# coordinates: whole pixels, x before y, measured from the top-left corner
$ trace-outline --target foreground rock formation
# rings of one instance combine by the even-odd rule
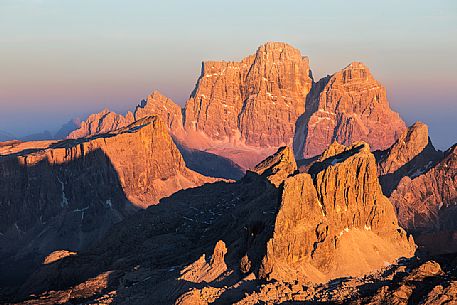
[[[238,182],[230,184],[221,182],[179,192],[123,221],[90,249],[43,266],[16,292],[17,296],[27,297],[31,293],[38,294],[44,304],[57,300],[69,302],[72,297],[63,292],[70,287],[75,291],[81,291],[79,287],[93,283],[92,289],[73,296],[85,300],[99,300],[103,298],[122,303],[203,304],[215,301],[225,304],[243,300],[243,291],[261,291],[261,282],[271,285],[296,285],[302,293],[304,286],[314,286],[332,279],[349,276],[358,276],[381,269],[403,257],[411,257],[415,250],[414,243],[397,224],[393,207],[381,191],[377,176],[375,159],[367,144],[359,143],[340,152],[329,153],[309,173],[297,173],[292,150],[286,147],[263,161]],[[49,294],[39,294],[51,289],[55,291]]]
[[[356,141],[364,141],[370,144],[373,150],[385,149],[391,146],[406,128],[405,124],[397,113],[391,110],[387,101],[385,88],[378,82],[374,78],[367,67],[359,62],[353,62],[341,71],[321,80],[313,87],[314,91],[308,96],[306,103],[306,111],[297,122],[296,132],[294,140],[294,148],[297,158],[307,158],[321,154],[334,140],[345,145],[349,145]]]
[[[323,282],[336,277],[360,275],[382,267],[386,262],[391,263],[401,256],[411,257],[414,252],[414,243],[406,238],[406,233],[399,228],[392,205],[382,193],[377,177],[375,158],[366,143],[357,143],[342,152],[324,159],[310,170],[311,174],[301,173],[285,180],[282,195],[281,203],[275,223],[273,238],[267,243],[267,254],[263,262],[263,271],[268,277],[289,282],[309,280],[316,282]]]
[[[147,117],[121,129],[91,138],[53,142],[19,143],[12,143],[1,148],[3,154],[10,153],[0,157],[0,205],[2,212],[0,216],[0,255],[3,259],[0,265],[5,281],[8,274],[20,275],[22,268],[29,269],[28,262],[32,265],[54,250],[76,250],[83,249],[102,237],[111,226],[142,207],[157,203],[160,199],[182,189],[216,181],[188,169],[182,157],[168,133],[165,125],[156,117]]]

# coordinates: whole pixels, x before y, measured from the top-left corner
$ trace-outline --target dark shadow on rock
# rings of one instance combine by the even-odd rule
[[[330,166],[343,162],[347,159],[356,154],[360,152],[365,146],[364,144],[359,144],[361,145],[356,146],[349,150],[345,151],[333,156],[327,158],[322,161],[317,161],[313,163],[312,164],[309,168],[308,173],[314,178],[319,172],[323,171]]]
[[[444,153],[436,150],[429,139],[427,146],[417,155],[412,159],[394,172],[385,175],[381,175],[379,178],[383,193],[389,197],[398,185],[400,181],[403,177],[408,176],[413,179],[417,175],[425,173],[444,157]],[[374,152],[374,154],[378,164],[389,154],[389,149],[384,151],[378,151]]]
[[[304,145],[305,145],[308,134],[308,124],[311,117],[318,109],[319,105],[319,96],[327,84],[330,79],[329,75],[325,76],[317,82],[313,82],[312,87],[306,98],[305,103],[305,111],[297,120],[295,126],[295,133],[293,146],[294,154],[298,156],[302,157],[302,154],[305,149]],[[303,139],[303,142],[298,141],[297,136],[297,132],[303,127],[304,134],[299,136]]]
[[[187,147],[175,139],[173,140],[183,157],[188,168],[206,176],[236,180],[237,180],[243,177],[244,173],[243,169],[233,161],[224,157],[211,153]]]
[[[9,292],[16,296],[15,288],[23,284],[36,268],[40,268],[45,256],[56,250],[78,251],[88,248],[105,234],[111,226],[137,210],[126,198],[117,173],[109,158],[100,148],[79,158],[63,163],[50,163],[46,156],[36,163],[26,164],[19,162],[17,155],[0,156],[0,206],[2,210],[0,217],[0,257],[2,262],[0,266],[0,295]],[[2,295],[0,299],[8,299],[12,295]]]
[[[308,173],[310,168],[312,167],[312,165],[318,161],[320,156],[316,156],[311,158],[300,159],[296,161],[298,169],[300,173]]]
[[[228,250],[225,261],[229,269],[236,271],[226,281],[233,283],[240,279],[240,259],[247,254],[252,263],[251,271],[256,272],[266,251],[266,243],[272,236],[275,218],[279,205],[280,191],[266,179],[252,173],[235,183],[219,182],[179,191],[167,198],[162,199],[159,204],[138,212],[113,226],[106,235],[88,249],[50,265],[44,266],[32,276],[22,288],[20,296],[25,298],[32,293],[38,294],[48,290],[63,291],[107,271],[115,271],[124,273],[119,285],[109,288],[118,290],[114,300],[121,303],[141,295],[136,304],[171,304],[182,294],[192,288],[198,288],[201,284],[179,280],[179,270],[196,261],[203,254],[210,257],[217,241],[223,240]],[[145,275],[134,280],[125,280],[140,274],[143,270]],[[223,285],[214,281],[213,285]]]

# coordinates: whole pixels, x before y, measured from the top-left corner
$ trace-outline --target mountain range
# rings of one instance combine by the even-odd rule
[[[408,127],[398,114],[390,108],[385,89],[362,62],[353,62],[334,74],[314,81],[308,58],[287,43],[269,42],[238,62],[204,61],[195,87],[183,108],[156,90],[124,115],[105,109],[81,121],[71,121],[63,127],[54,140],[25,142],[17,140],[0,143],[0,274],[0,301],[10,304],[310,304],[450,304],[457,301],[457,145],[444,152],[434,149],[425,123],[417,122]]]

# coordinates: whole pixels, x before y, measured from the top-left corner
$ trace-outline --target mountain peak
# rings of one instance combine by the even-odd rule
[[[294,173],[297,169],[297,167],[293,153],[293,151],[290,147],[286,146],[278,149],[278,151],[261,162],[251,170],[259,175],[266,177],[271,183],[278,187],[286,178]]]
[[[368,70],[368,67],[362,62],[356,61],[354,61],[352,62],[343,69],[346,70],[350,70],[361,69]]]
[[[318,82],[311,94],[307,97],[305,113],[298,119],[296,133],[294,137],[294,148],[297,156],[307,158],[321,154],[334,140],[347,146],[356,141],[365,141],[375,150],[384,150],[392,145],[407,127],[399,115],[390,108],[385,88],[374,78],[367,67],[362,62],[353,62],[343,69]]]
[[[283,42],[278,42],[270,41],[263,44],[258,47],[257,52],[271,52],[276,51],[291,50],[295,52],[300,52],[298,49],[287,43]]]

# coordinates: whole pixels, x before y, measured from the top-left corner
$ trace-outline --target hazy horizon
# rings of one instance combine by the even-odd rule
[[[323,3],[284,1],[280,3],[268,1],[217,3],[206,1],[185,2],[171,1],[164,3],[153,1],[112,1],[0,0],[0,62],[2,69],[0,76],[0,130],[11,133],[18,137],[47,130],[54,132],[73,117],[84,117],[106,107],[117,112],[131,110],[153,90],[158,90],[182,106],[192,91],[200,73],[201,62],[208,60],[239,60],[255,51],[258,46],[268,41],[284,41],[299,49],[304,56],[308,56],[315,80],[337,71],[353,61],[362,61],[369,67],[374,77],[386,87],[391,108],[399,112],[408,125],[419,119],[429,125],[432,141],[440,149],[445,149],[457,141],[457,57],[457,3],[450,1],[436,1],[432,3],[417,1],[385,1],[381,3],[358,1],[327,1]]]

